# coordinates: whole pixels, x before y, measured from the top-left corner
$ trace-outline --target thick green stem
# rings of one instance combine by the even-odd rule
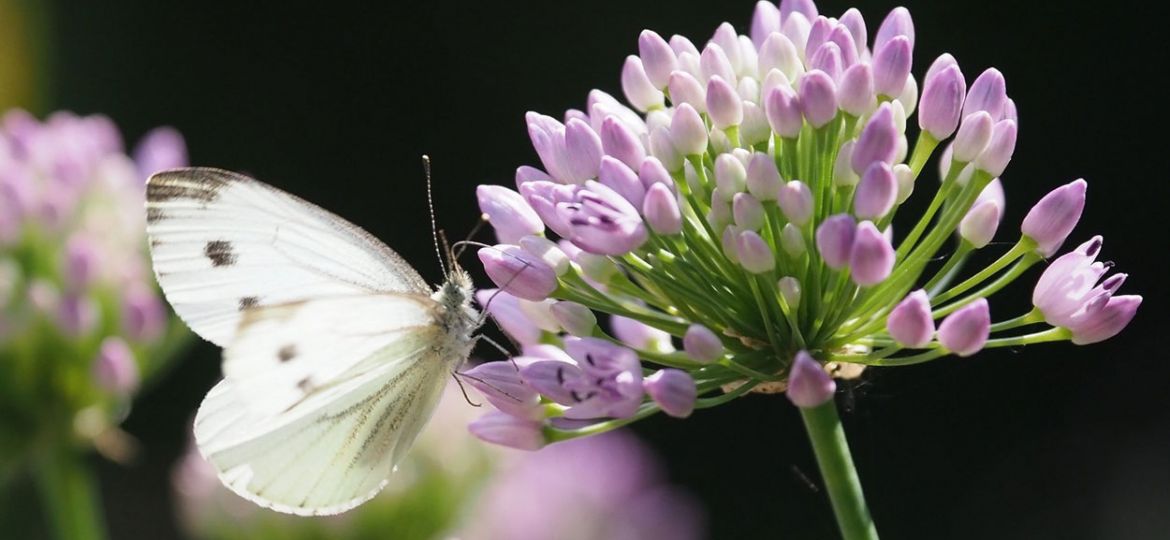
[[[60,446],[45,452],[37,463],[35,479],[39,490],[45,515],[55,538],[59,540],[101,540],[106,538],[97,488],[81,452],[67,446]]]
[[[835,515],[844,540],[877,540],[878,536],[875,525],[869,513],[858,477],[834,401],[830,400],[820,406],[800,409],[815,453],[820,471],[830,498]]]

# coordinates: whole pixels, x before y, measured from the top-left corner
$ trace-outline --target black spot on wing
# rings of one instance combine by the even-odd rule
[[[166,215],[161,208],[154,207],[149,205],[146,210],[147,220],[148,223],[155,223],[161,220],[166,219]]]
[[[292,360],[297,354],[297,350],[296,346],[292,344],[288,344],[280,348],[277,353],[278,360],[283,363]]]
[[[245,311],[258,305],[258,298],[254,296],[247,296],[239,299],[238,304],[238,311]]]
[[[182,171],[158,173],[150,178],[147,185],[147,200],[153,202],[160,202],[178,199],[187,199],[208,202],[214,201],[218,196],[221,189],[228,184],[228,179],[217,171],[200,169],[187,169]]]
[[[237,256],[233,251],[231,243],[223,240],[209,241],[205,246],[204,251],[205,256],[211,260],[212,264],[216,267],[233,265],[237,260]]]

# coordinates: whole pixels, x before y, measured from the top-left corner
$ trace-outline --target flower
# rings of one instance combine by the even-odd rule
[[[606,431],[659,411],[677,416],[724,402],[765,383],[789,384],[789,394],[800,407],[824,401],[830,373],[857,373],[858,369],[821,370],[821,365],[902,366],[993,348],[1062,340],[1084,345],[1114,336],[1132,319],[1142,298],[1114,295],[1125,274],[1099,282],[1103,269],[1089,248],[1055,259],[1036,286],[1034,313],[996,320],[987,299],[1055,252],[1074,229],[1085,205],[1086,183],[1081,179],[1059,188],[1037,203],[1024,221],[1012,247],[984,268],[963,267],[974,250],[1004,251],[995,238],[1006,203],[1004,188],[1018,133],[1018,118],[1002,72],[990,67],[970,81],[952,55],[942,53],[918,78],[913,65],[916,31],[906,8],[893,9],[870,38],[860,12],[852,8],[837,19],[819,13],[812,0],[758,3],[746,36],[725,22],[705,44],[644,30],[620,74],[629,107],[600,90],[590,91],[583,109],[566,112],[563,121],[536,112],[527,115],[530,138],[544,170],[524,166],[517,173],[518,193],[544,224],[528,224],[529,237],[555,238],[572,263],[540,290],[557,301],[572,302],[574,313],[556,315],[570,332],[541,331],[539,341],[564,353],[522,368],[520,374],[547,405],[528,429],[548,443]],[[917,182],[937,150],[941,182]],[[624,335],[627,322],[659,333],[653,341]],[[913,215],[902,204],[916,195],[925,209]],[[614,320],[610,334],[592,323],[603,314]],[[518,229],[506,221],[497,233],[509,237]],[[919,134],[906,131],[915,113]],[[1051,326],[1029,333],[1021,329],[1042,323]],[[540,321],[529,318],[524,328],[542,328]],[[494,262],[486,270],[500,284]]]
[[[129,158],[116,125],[103,115],[81,116],[59,111],[42,121],[21,110],[11,110],[0,121],[0,396],[0,430],[12,445],[13,465],[24,465],[38,457],[31,454],[43,447],[21,447],[25,441],[66,445],[93,444],[113,459],[122,458],[115,444],[101,444],[118,436],[115,429],[128,410],[130,401],[139,386],[159,372],[176,340],[182,338],[181,325],[172,323],[156,289],[146,254],[144,188],[147,176],[157,170],[186,165],[186,149],[181,136],[172,128],[158,128],[144,136]]]

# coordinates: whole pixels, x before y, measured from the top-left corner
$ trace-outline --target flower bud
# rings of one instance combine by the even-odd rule
[[[494,406],[501,411],[516,417],[537,420],[540,416],[539,406],[540,398],[535,389],[523,381],[515,364],[508,361],[493,361],[483,363],[459,374],[461,378],[477,390]]]
[[[491,411],[468,424],[468,430],[476,437],[487,442],[518,449],[534,451],[544,447],[545,441],[542,429],[542,425],[539,421],[514,416],[498,411]]]
[[[759,49],[768,37],[773,33],[778,33],[780,29],[780,16],[778,8],[775,3],[763,0],[760,0],[756,5],[753,14],[750,27],[750,35],[754,46]]]
[[[722,199],[716,191],[712,196],[710,209],[706,217],[707,221],[713,230],[721,230],[732,223],[733,216],[730,203]]]
[[[732,210],[735,223],[741,230],[746,230],[759,231],[763,225],[765,217],[763,205],[754,197],[748,193],[737,193],[733,199],[732,204]]]
[[[830,76],[819,70],[812,70],[805,74],[800,81],[799,101],[802,113],[807,121],[815,128],[823,127],[836,116],[837,109],[836,86]]]
[[[836,43],[830,42],[824,42],[815,50],[809,62],[810,70],[821,71],[834,81],[839,80],[844,69],[844,63],[841,53],[841,49]]]
[[[597,318],[591,309],[575,302],[565,301],[558,301],[551,306],[550,313],[564,330],[571,335],[581,337],[591,336],[597,325]]]
[[[798,137],[803,125],[803,118],[800,104],[794,91],[786,85],[779,85],[769,90],[765,98],[765,112],[771,129],[779,136],[790,139]]]
[[[866,24],[863,17],[857,8],[849,8],[839,19],[838,23],[849,31],[855,44],[855,49],[857,56],[864,56],[864,52],[868,50],[867,45],[868,41]]]
[[[849,67],[842,75],[838,91],[839,108],[849,114],[858,117],[864,116],[876,107],[875,88],[873,73],[869,64],[865,63],[856,63]]]
[[[990,140],[995,123],[986,111],[978,111],[964,119],[951,146],[951,159],[963,163],[971,162],[979,156],[987,146]]]
[[[768,245],[755,231],[747,230],[739,233],[736,246],[739,262],[746,270],[754,274],[769,272],[775,267],[775,257]]]
[[[801,58],[803,59],[811,27],[810,19],[800,13],[793,13],[791,16],[785,17],[782,11],[781,26],[781,31],[793,44]]]
[[[784,75],[789,81],[794,80],[805,71],[796,48],[789,38],[778,32],[769,35],[759,50],[757,65],[759,74],[764,77],[773,70],[777,70]]]
[[[772,134],[772,131],[768,119],[763,109],[758,105],[750,101],[745,101],[743,105],[743,120],[739,129],[739,133],[742,144],[748,146],[754,146],[768,141]]]
[[[565,164],[571,179],[575,182],[580,182],[597,177],[602,151],[600,138],[588,123],[578,119],[571,119],[565,125],[564,139],[565,143]]]
[[[832,400],[836,389],[835,381],[828,375],[819,363],[810,356],[807,351],[801,350],[795,357],[789,373],[786,394],[789,400],[795,405],[801,408],[815,408]]]
[[[886,43],[899,36],[905,36],[912,47],[915,39],[915,33],[912,19],[908,10],[904,7],[896,7],[888,14],[881,24],[875,36],[874,43],[875,50],[880,48]]]
[[[973,206],[963,218],[959,226],[959,235],[976,249],[984,248],[993,238],[997,230],[1001,216],[1001,206],[996,200],[987,200]]]
[[[939,325],[938,336],[939,341],[945,348],[959,356],[964,357],[974,354],[983,348],[988,339],[990,331],[990,319],[988,303],[985,298],[980,298],[952,313]]]
[[[800,283],[797,278],[790,276],[786,276],[779,280],[777,286],[783,300],[789,308],[794,309],[800,305],[802,291]]]
[[[977,168],[984,171],[994,177],[1000,177],[1011,159],[1015,148],[1017,133],[1016,123],[1011,120],[1001,120],[995,124],[990,141],[984,150],[976,159],[974,163]]]
[[[543,171],[530,166],[521,166],[517,168],[515,175],[515,184],[518,191],[525,183],[536,181],[552,181],[553,179]]]
[[[691,106],[700,112],[706,112],[706,91],[703,86],[694,76],[684,71],[676,71],[670,75],[669,84],[669,88],[671,100],[676,107],[684,103]]]
[[[638,176],[632,169],[618,159],[608,156],[603,156],[598,174],[598,181],[616,192],[633,205],[640,208],[645,195],[645,188]]]
[[[1029,211],[1022,223],[1021,230],[1024,235],[1036,241],[1038,252],[1047,258],[1057,251],[1080,219],[1086,200],[1087,183],[1082,179],[1078,180],[1057,188],[1046,195]]]
[[[724,201],[730,201],[738,193],[743,192],[746,188],[747,173],[743,163],[732,154],[720,154],[715,160],[715,168],[716,192]]]
[[[781,233],[780,243],[783,250],[789,255],[794,258],[799,257],[804,254],[807,248],[802,234],[799,228],[792,223],[788,223],[784,227]]]
[[[697,390],[694,379],[684,371],[676,369],[664,369],[658,371],[643,380],[643,386],[645,391],[660,407],[666,414],[678,418],[686,418],[693,412],[697,394]]]
[[[658,34],[650,30],[644,30],[640,35],[638,41],[639,56],[642,62],[645,74],[653,86],[658,89],[663,89],[667,87],[671,73],[677,69],[678,61],[675,53],[663,38]]]
[[[543,234],[545,226],[540,217],[519,193],[499,185],[480,185],[475,189],[480,210],[495,230],[499,241],[503,243],[514,243],[524,236]]]
[[[603,152],[621,161],[631,168],[638,168],[646,156],[645,148],[639,138],[623,123],[617,117],[609,116],[602,121],[600,136]]]
[[[898,304],[889,314],[886,327],[889,334],[900,345],[911,348],[921,348],[927,345],[931,340],[935,331],[935,326],[928,296],[925,290],[920,289],[911,293]]]
[[[713,362],[724,355],[724,347],[722,341],[713,331],[700,324],[692,324],[683,335],[683,349],[694,360],[705,363]]]
[[[167,323],[167,312],[161,300],[150,287],[142,286],[135,286],[126,291],[122,304],[122,323],[125,334],[132,342],[147,342],[155,340],[162,335]]]
[[[65,243],[64,266],[62,272],[66,284],[71,290],[78,291],[86,287],[95,279],[97,272],[99,252],[90,239],[80,235],[74,235]]]
[[[859,175],[853,171],[851,164],[852,153],[855,145],[854,141],[851,140],[841,145],[835,161],[833,175],[833,181],[836,186],[855,186],[859,181]]]
[[[739,264],[738,247],[737,248],[739,231],[734,225],[729,225],[724,227],[721,237],[721,249],[725,257],[731,262],[735,264]]]
[[[900,35],[893,38],[877,47],[872,61],[873,69],[874,88],[878,94],[894,98],[898,97],[902,92],[910,74],[912,59],[912,47],[911,40],[905,36]]]
[[[678,106],[675,111],[670,128],[670,139],[679,153],[684,156],[699,155],[706,152],[708,141],[707,129],[697,110],[685,103]]]
[[[737,80],[734,67],[733,67],[726,51],[719,45],[713,42],[709,42],[700,55],[700,68],[703,82],[709,81],[712,77],[717,76],[722,78],[729,83],[735,83]]]
[[[915,177],[914,173],[910,167],[903,163],[899,163],[892,168],[897,182],[897,194],[896,198],[897,204],[902,204],[910,197],[914,189]]]
[[[92,374],[98,387],[112,394],[123,396],[130,395],[139,385],[139,371],[132,352],[127,344],[121,338],[112,336],[104,339],[101,344],[98,355],[92,366]]]
[[[964,104],[963,113],[964,118],[978,111],[987,111],[996,122],[1003,117],[1003,111],[1007,100],[1006,89],[1006,82],[1001,72],[994,68],[988,68],[972,83]]]
[[[566,253],[554,242],[542,236],[525,236],[519,240],[519,246],[525,251],[535,256],[552,268],[557,276],[562,276],[570,269],[570,260]]]
[[[873,163],[866,171],[857,187],[854,197],[854,215],[863,220],[872,220],[880,218],[888,214],[895,204],[898,190],[897,180],[891,167],[884,162],[879,161]]]
[[[553,317],[551,313],[551,306],[555,303],[554,299],[548,298],[541,301],[532,301],[520,299],[518,302],[520,309],[528,319],[540,329],[545,332],[555,333],[560,332],[562,328]]]
[[[760,201],[774,200],[781,185],[781,179],[780,174],[772,157],[765,153],[754,153],[749,161],[746,172],[746,186],[748,191]]]
[[[557,288],[557,276],[553,268],[535,256],[514,245],[501,244],[490,248],[482,248],[477,252],[487,274],[498,287],[520,298],[535,301],[543,300]]]
[[[610,328],[617,339],[632,348],[658,352],[670,352],[674,350],[671,337],[668,333],[631,318],[615,315],[610,317]]]
[[[87,336],[97,328],[100,314],[98,304],[88,296],[76,293],[68,293],[62,297],[59,306],[58,320],[61,330],[67,335],[74,338]]]
[[[136,164],[140,176],[144,178],[163,170],[187,166],[188,158],[185,140],[176,129],[166,126],[161,126],[153,129],[141,138],[134,151],[133,160]]]
[[[923,131],[929,132],[935,139],[940,141],[945,139],[954,133],[961,117],[966,85],[963,75],[957,64],[952,64],[933,74],[928,72],[919,105],[919,125]],[[945,57],[954,60],[948,54],[935,61],[937,65]]]
[[[675,147],[671,138],[669,129],[663,126],[659,126],[651,130],[649,140],[651,153],[653,157],[657,158],[666,169],[671,172],[679,172],[683,167],[684,157]]]
[[[676,197],[666,184],[654,183],[648,191],[643,203],[643,215],[647,224],[654,232],[664,235],[672,235],[680,233],[682,229],[682,216]]]
[[[651,156],[642,160],[641,164],[638,168],[638,177],[640,182],[647,191],[655,184],[663,184],[673,191],[674,187],[674,182],[670,174],[663,165],[657,158]]]
[[[812,217],[814,208],[813,197],[810,189],[805,183],[794,180],[781,185],[777,197],[778,204],[783,214],[793,224],[802,228]]]
[[[737,126],[743,121],[743,103],[737,91],[722,78],[716,75],[708,81],[706,93],[706,102],[708,114],[714,127],[718,129],[726,129],[732,126]]]
[[[895,260],[895,253],[888,238],[880,232],[871,221],[863,221],[857,227],[853,244],[851,249],[849,263],[851,270],[851,278],[859,286],[866,287],[878,284],[889,276],[893,268]]]
[[[646,74],[641,59],[637,56],[631,55],[626,58],[621,74],[621,84],[624,95],[633,107],[643,112],[664,106],[664,95],[662,91],[651,83]]]
[[[742,69],[741,48],[738,34],[730,23],[724,22],[718,26],[709,43],[717,44],[727,57],[728,64],[731,68],[733,73],[737,73]]]
[[[813,0],[781,0],[779,3],[779,9],[781,21],[786,20],[795,13],[799,13],[809,20],[815,19],[818,15],[817,9]]]
[[[1104,305],[1089,312],[1074,325],[1069,328],[1073,335],[1071,342],[1078,345],[1085,345],[1099,342],[1113,337],[1126,327],[1133,318],[1143,299],[1137,295],[1110,296]]]
[[[854,219],[846,214],[837,214],[827,218],[821,223],[816,232],[816,240],[818,251],[827,266],[832,269],[839,270],[849,263],[850,255],[853,246],[856,227]]]
[[[873,162],[884,162],[892,165],[895,156],[897,139],[900,135],[896,126],[892,107],[888,103],[880,106],[867,122],[852,151],[851,160],[852,169],[856,174],[863,175]]]

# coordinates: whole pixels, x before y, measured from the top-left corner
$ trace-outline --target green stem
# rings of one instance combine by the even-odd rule
[[[868,511],[860,483],[837,411],[835,401],[831,399],[819,406],[800,410],[811,441],[818,465],[831,501],[838,525],[845,540],[877,540],[878,536],[875,525]]]
[[[51,448],[41,456],[35,471],[35,478],[40,494],[45,514],[55,538],[59,540],[101,540],[106,538],[103,521],[101,516],[99,496],[92,476],[86,465],[84,457],[78,450],[67,446]]]

